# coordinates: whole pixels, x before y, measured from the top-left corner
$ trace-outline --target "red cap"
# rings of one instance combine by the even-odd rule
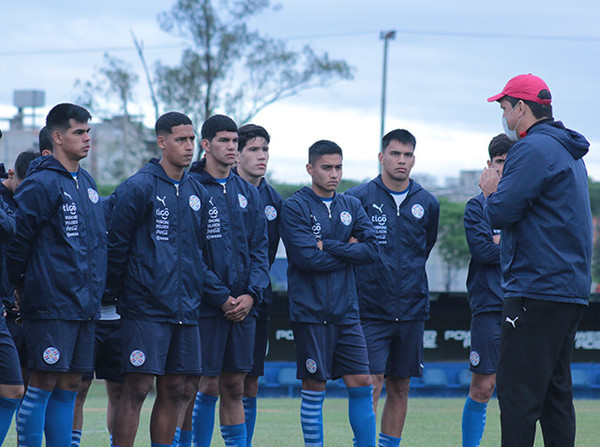
[[[531,74],[523,74],[515,77],[508,81],[501,93],[492,96],[487,99],[488,102],[498,101],[505,96],[510,96],[518,99],[531,101],[543,105],[551,105],[551,99],[542,99],[537,96],[541,90],[549,90],[549,89],[545,82],[540,78]]]

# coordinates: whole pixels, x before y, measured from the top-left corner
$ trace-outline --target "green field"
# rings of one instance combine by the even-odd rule
[[[455,447],[460,445],[461,436],[460,427],[464,399],[448,399],[416,398],[409,401],[409,411],[401,445],[420,447]],[[257,447],[286,447],[303,446],[299,417],[300,399],[279,398],[277,399],[258,399],[259,410],[255,435],[253,444]],[[109,446],[109,438],[105,427],[106,409],[106,399],[103,382],[93,383],[85,408],[83,434],[81,446],[86,447]],[[352,446],[352,434],[347,417],[347,399],[325,399],[324,415],[325,447]],[[600,437],[600,400],[576,400],[578,430],[576,443],[577,447],[598,447]],[[488,408],[488,421],[482,447],[495,447],[500,445],[499,412],[497,402],[493,400]],[[149,398],[144,407],[135,445],[146,447],[150,445],[148,426],[152,402]],[[4,445],[9,446],[16,445],[16,434],[12,427]],[[212,446],[224,446],[216,425]],[[544,446],[539,429],[535,447]]]

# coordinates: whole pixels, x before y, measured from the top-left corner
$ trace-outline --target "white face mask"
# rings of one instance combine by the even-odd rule
[[[519,140],[516,130],[522,118],[522,115],[519,119],[513,130],[508,127],[507,118],[512,112],[516,106],[516,103],[511,110],[507,115],[502,117],[502,123],[504,131],[504,132],[511,141],[515,142]]]

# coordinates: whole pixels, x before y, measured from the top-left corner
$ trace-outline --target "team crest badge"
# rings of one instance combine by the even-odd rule
[[[91,202],[95,203],[94,204],[98,203],[99,199],[99,197],[98,192],[91,188],[88,188],[87,193],[88,191],[88,196]]]
[[[44,350],[43,355],[43,359],[47,364],[51,365],[55,364],[59,361],[60,357],[60,353],[58,349],[54,347],[49,347]]]
[[[344,211],[340,213],[340,219],[342,223],[346,226],[348,226],[350,225],[352,221],[352,217],[350,213],[346,211]]]
[[[132,365],[138,367],[144,364],[145,362],[145,354],[140,350],[135,350],[131,352],[129,360]]]
[[[268,204],[265,208],[265,215],[267,219],[267,220],[271,221],[275,219],[277,216],[277,211],[273,206],[269,205]]]
[[[240,207],[244,209],[245,208],[247,207],[248,203],[247,198],[241,194],[238,194],[238,198]]]
[[[412,214],[415,218],[420,219],[424,216],[424,210],[423,206],[419,204],[416,204],[412,206],[411,210]]]
[[[480,355],[475,351],[471,351],[469,361],[470,359],[470,364],[474,367],[478,366],[480,362]]]
[[[191,195],[189,198],[189,205],[194,211],[198,211],[201,207],[201,202],[199,198],[195,195]]]
[[[311,374],[314,374],[317,370],[317,362],[310,358],[306,360],[306,367],[307,371]]]

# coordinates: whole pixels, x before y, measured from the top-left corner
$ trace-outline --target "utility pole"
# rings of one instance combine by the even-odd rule
[[[378,146],[381,144],[381,140],[384,134],[385,126],[386,93],[387,75],[387,64],[388,42],[391,39],[395,39],[396,31],[394,30],[387,31],[382,31],[380,34],[380,40],[384,40],[383,61],[383,71],[382,84],[381,107],[381,119],[380,136]],[[381,169],[381,165],[379,168]]]

